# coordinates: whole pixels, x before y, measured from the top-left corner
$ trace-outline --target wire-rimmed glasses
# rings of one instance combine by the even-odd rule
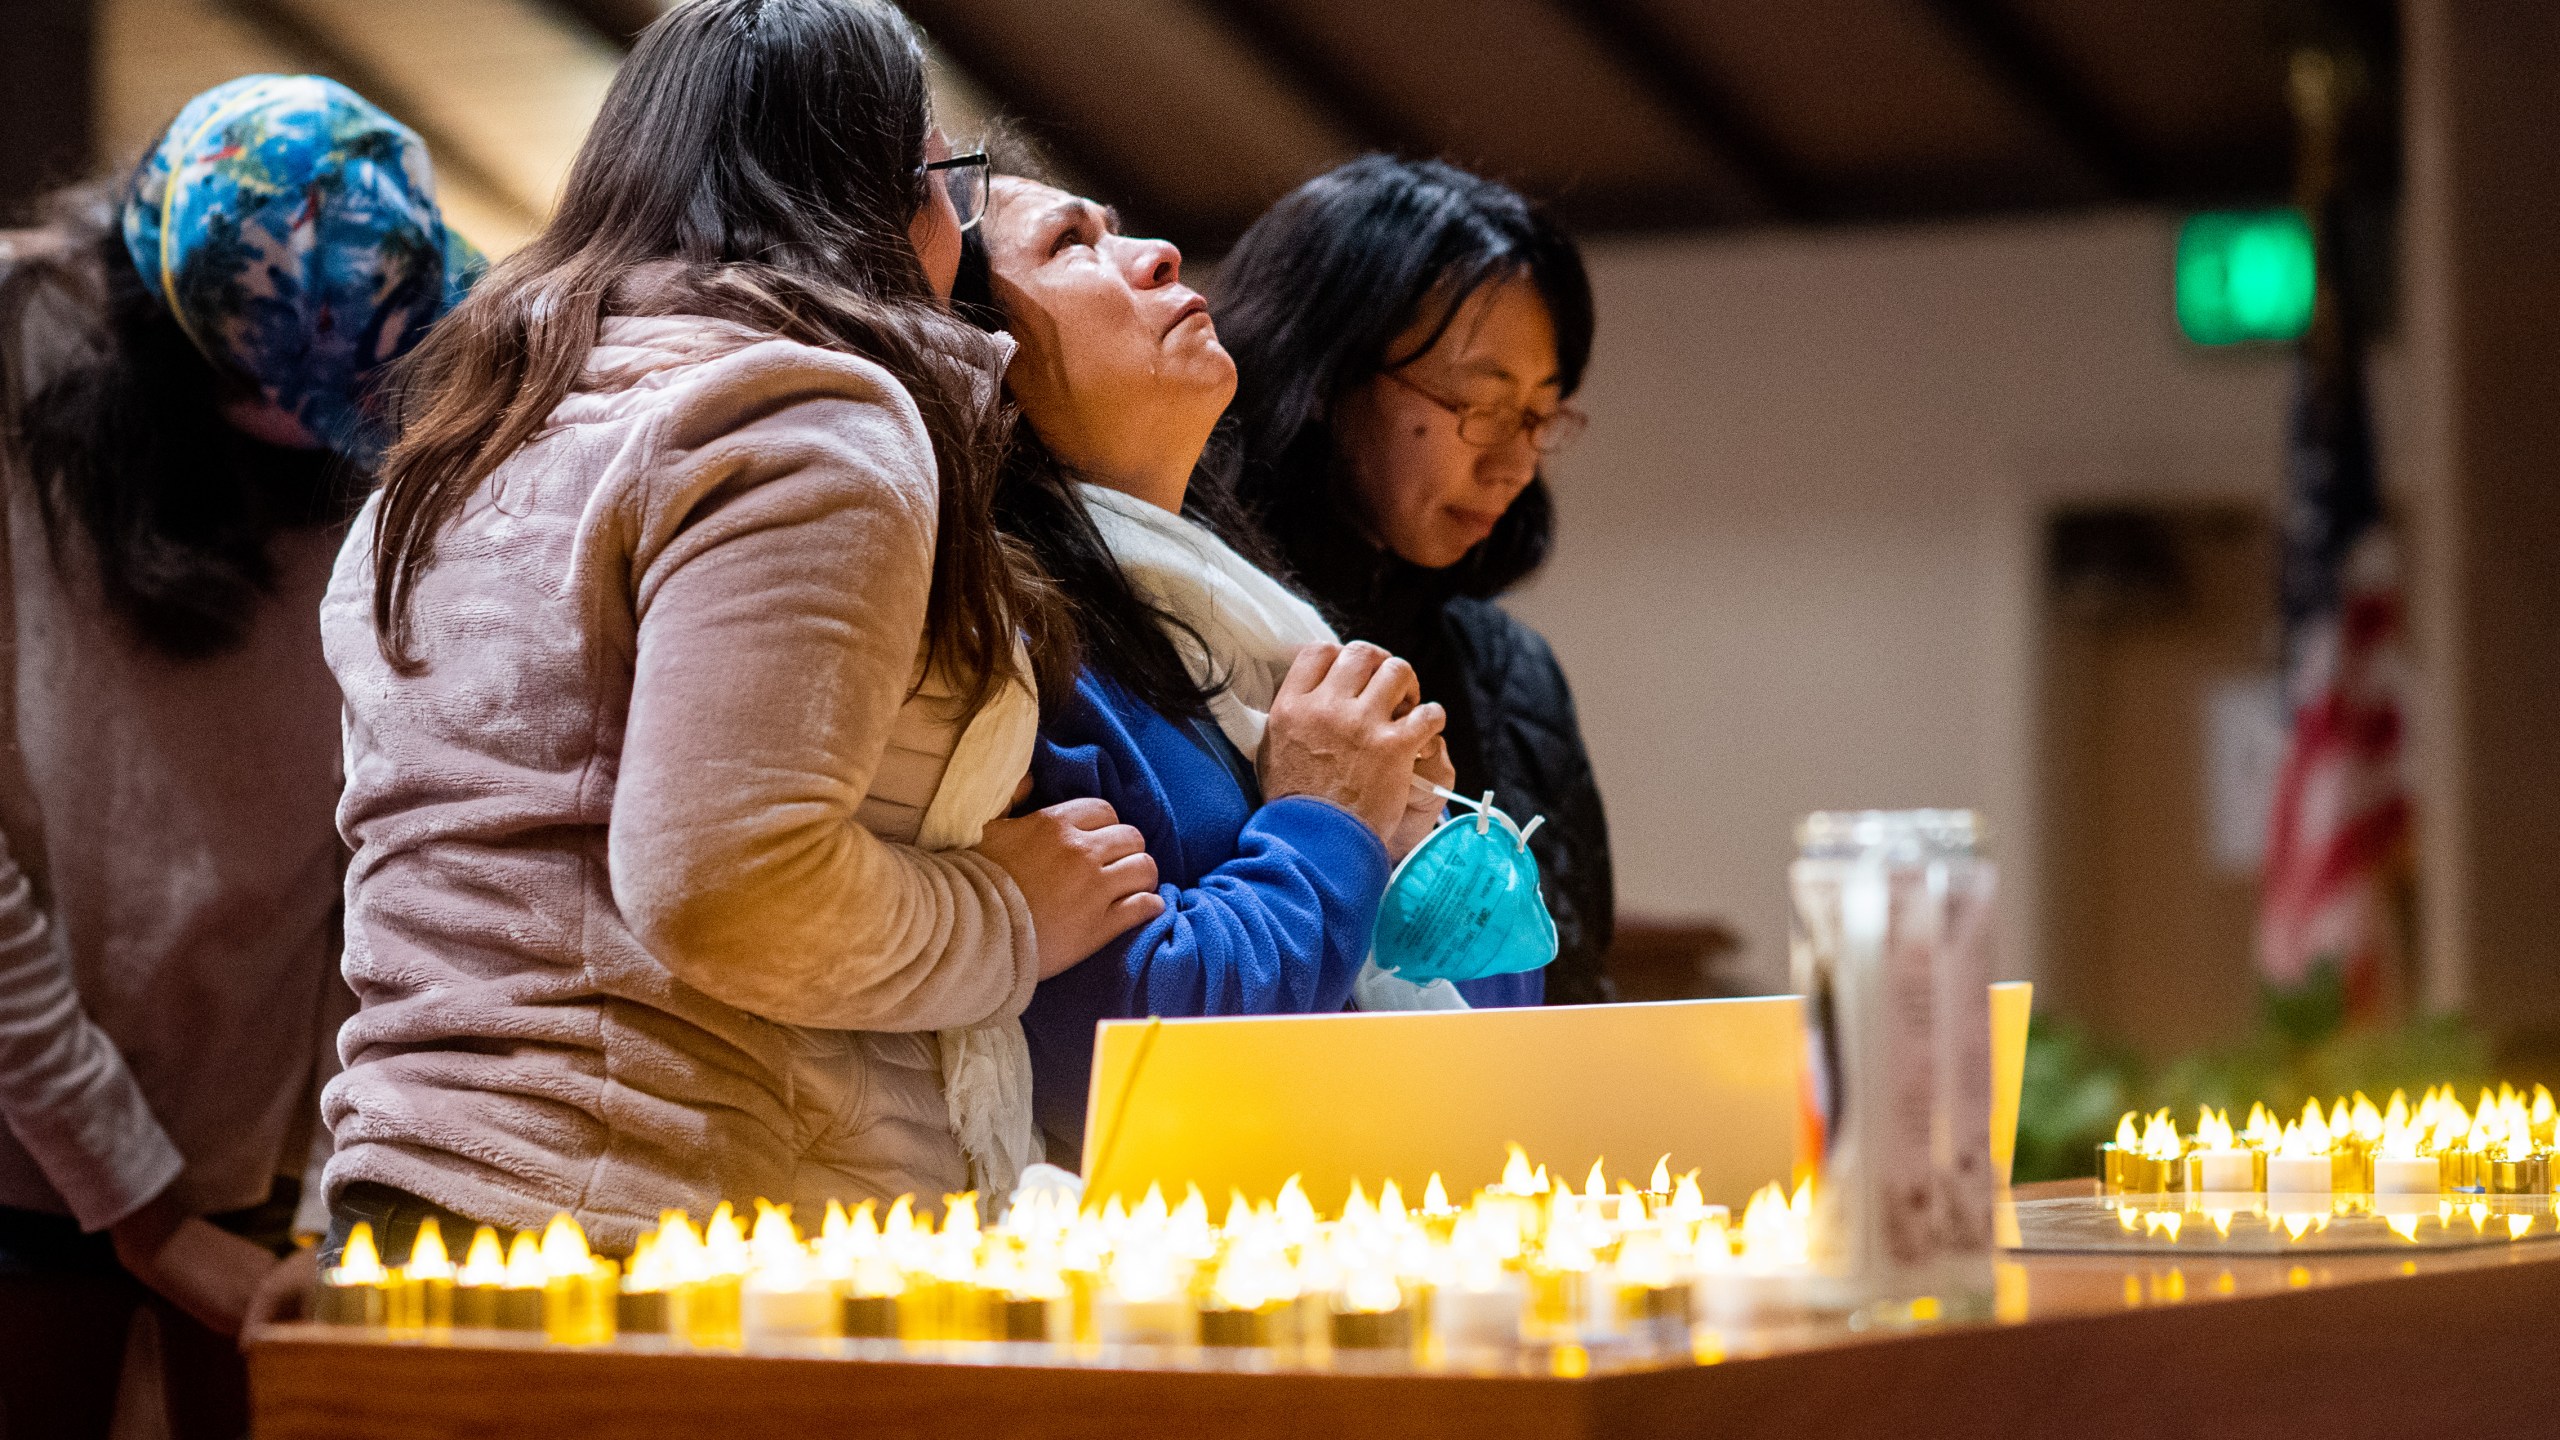
[[[1387,378],[1457,418],[1459,438],[1473,446],[1490,449],[1503,445],[1524,434],[1535,451],[1542,456],[1554,454],[1570,445],[1587,428],[1587,415],[1567,403],[1546,414],[1525,408],[1477,406],[1443,397],[1390,369],[1382,372]]]

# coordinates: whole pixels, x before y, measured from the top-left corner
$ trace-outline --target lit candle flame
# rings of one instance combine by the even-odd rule
[[[1429,1176],[1423,1198],[1422,1214],[1432,1217],[1443,1217],[1456,1213],[1440,1173],[1434,1170]]]
[[[404,1270],[406,1277],[413,1280],[451,1280],[454,1276],[454,1271],[436,1219],[430,1216],[422,1220],[412,1247],[410,1259]]]
[[[457,1277],[457,1283],[468,1286],[493,1286],[503,1284],[506,1276],[506,1259],[494,1227],[482,1225],[476,1228],[467,1249],[465,1261]]]
[[[508,1248],[504,1284],[512,1288],[542,1288],[547,1278],[547,1271],[539,1245],[530,1232],[517,1232]]]
[[[2242,1142],[2249,1147],[2264,1150],[2272,1150],[2281,1141],[2281,1128],[2273,1115],[2262,1102],[2253,1102],[2249,1116],[2241,1135]]]
[[[359,1221],[350,1230],[335,1276],[337,1283],[348,1285],[380,1285],[389,1278],[380,1261],[371,1227],[368,1223]]]
[[[2199,1117],[2192,1139],[2192,1148],[2203,1150],[2226,1150],[2234,1148],[2235,1138],[2227,1113],[2215,1111],[2211,1106],[2200,1107]]]
[[[2352,1106],[2349,1116],[2351,1132],[2359,1142],[2367,1146],[2377,1143],[2383,1134],[2385,1123],[2384,1112],[2360,1091],[2356,1091],[2352,1097]]]
[[[584,1275],[593,1261],[583,1231],[567,1213],[556,1214],[545,1228],[540,1245],[542,1269],[546,1279]]]

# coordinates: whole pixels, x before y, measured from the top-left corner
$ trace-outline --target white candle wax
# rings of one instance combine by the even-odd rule
[[[2397,1157],[2375,1156],[2373,1162],[2373,1187],[2376,1194],[2417,1195],[2432,1196],[2438,1194],[2440,1178],[2438,1161],[2433,1157]]]
[[[1482,1289],[1443,1287],[1436,1292],[1431,1309],[1442,1343],[1452,1348],[1506,1348],[1519,1344],[1525,1291],[1516,1277],[1506,1275],[1501,1283]]]
[[[1701,1272],[1698,1283],[1705,1316],[1726,1330],[1792,1317],[1813,1307],[1815,1278],[1809,1270],[1740,1265]]]
[[[1158,1299],[1136,1300],[1106,1295],[1097,1300],[1095,1318],[1098,1335],[1104,1343],[1178,1345],[1197,1343],[1198,1334],[1196,1314],[1188,1297],[1177,1295]]]
[[[831,1336],[837,1332],[837,1302],[831,1290],[816,1287],[760,1288],[751,1283],[742,1292],[741,1319],[746,1335],[758,1338],[801,1338]]]
[[[2197,1182],[2193,1188],[2206,1193],[2251,1192],[2257,1188],[2255,1174],[2255,1154],[2246,1148],[2198,1150],[2190,1154],[2191,1171]]]
[[[2267,1193],[2271,1196],[2327,1197],[2332,1187],[2331,1160],[2326,1156],[2297,1157],[2278,1154],[2267,1156]]]

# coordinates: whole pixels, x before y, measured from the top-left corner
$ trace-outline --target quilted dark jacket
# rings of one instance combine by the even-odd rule
[[[1544,637],[1490,600],[1461,595],[1450,576],[1409,564],[1335,529],[1318,543],[1281,543],[1299,580],[1329,613],[1347,638],[1368,639],[1414,664],[1424,696],[1448,709],[1447,737],[1460,794],[1494,791],[1496,804],[1524,823],[1534,814],[1547,818],[1530,842],[1538,858],[1546,901],[1559,929],[1560,954],[1547,973],[1547,1003],[1594,1003],[1616,998],[1601,964],[1614,934],[1614,883],[1604,812],[1565,676]]]

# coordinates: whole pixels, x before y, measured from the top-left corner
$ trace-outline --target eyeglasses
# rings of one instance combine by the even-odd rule
[[[921,171],[936,177],[948,193],[959,221],[959,228],[964,232],[978,225],[985,216],[991,196],[992,167],[989,155],[982,149],[922,165]]]
[[[1392,370],[1385,370],[1382,376],[1456,417],[1459,439],[1479,448],[1494,449],[1524,435],[1534,450],[1542,456],[1557,453],[1571,444],[1587,428],[1587,415],[1570,405],[1563,405],[1544,415],[1526,408],[1473,406],[1435,394]]]

